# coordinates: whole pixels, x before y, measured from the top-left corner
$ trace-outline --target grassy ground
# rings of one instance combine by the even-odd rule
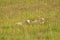
[[[0,0],[0,40],[60,40],[60,0]],[[41,24],[29,25],[25,24],[21,26],[17,25],[15,25],[15,23],[20,21],[24,21],[28,19],[33,20],[41,18],[44,17],[45,19],[45,24]]]

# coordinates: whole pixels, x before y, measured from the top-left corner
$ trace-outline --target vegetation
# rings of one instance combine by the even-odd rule
[[[60,0],[0,0],[0,40],[60,40]],[[30,25],[26,24],[19,26],[21,25],[16,25],[16,22],[21,22],[19,21],[23,22],[28,19],[32,20],[39,19],[40,18],[45,18],[45,23],[44,24],[40,24]]]

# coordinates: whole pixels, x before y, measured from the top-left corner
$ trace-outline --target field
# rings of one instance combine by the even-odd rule
[[[0,40],[60,40],[60,0],[0,0]],[[33,20],[38,19],[43,17],[44,19],[45,17],[45,23],[43,24],[38,24],[30,25],[26,24],[20,25],[16,25],[16,23],[21,21],[22,22],[23,22],[28,19]]]

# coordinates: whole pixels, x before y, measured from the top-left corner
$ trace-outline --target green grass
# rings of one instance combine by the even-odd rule
[[[60,40],[60,0],[24,0],[26,1],[22,0],[0,0],[0,40],[45,40],[43,39],[48,40]],[[16,24],[15,26],[16,22],[22,21],[23,22],[28,19],[33,20],[41,18],[44,17],[45,19],[45,24],[39,24],[31,25],[25,24],[21,26],[17,25]]]

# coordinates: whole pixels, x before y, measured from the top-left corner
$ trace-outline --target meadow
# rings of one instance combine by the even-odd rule
[[[0,0],[0,40],[60,40],[60,0]],[[30,25],[26,24],[20,25],[16,25],[16,23],[21,21],[22,22],[23,22],[28,19],[30,19],[32,21],[36,19],[43,18],[41,17],[45,18],[45,23],[43,24],[38,24]]]

